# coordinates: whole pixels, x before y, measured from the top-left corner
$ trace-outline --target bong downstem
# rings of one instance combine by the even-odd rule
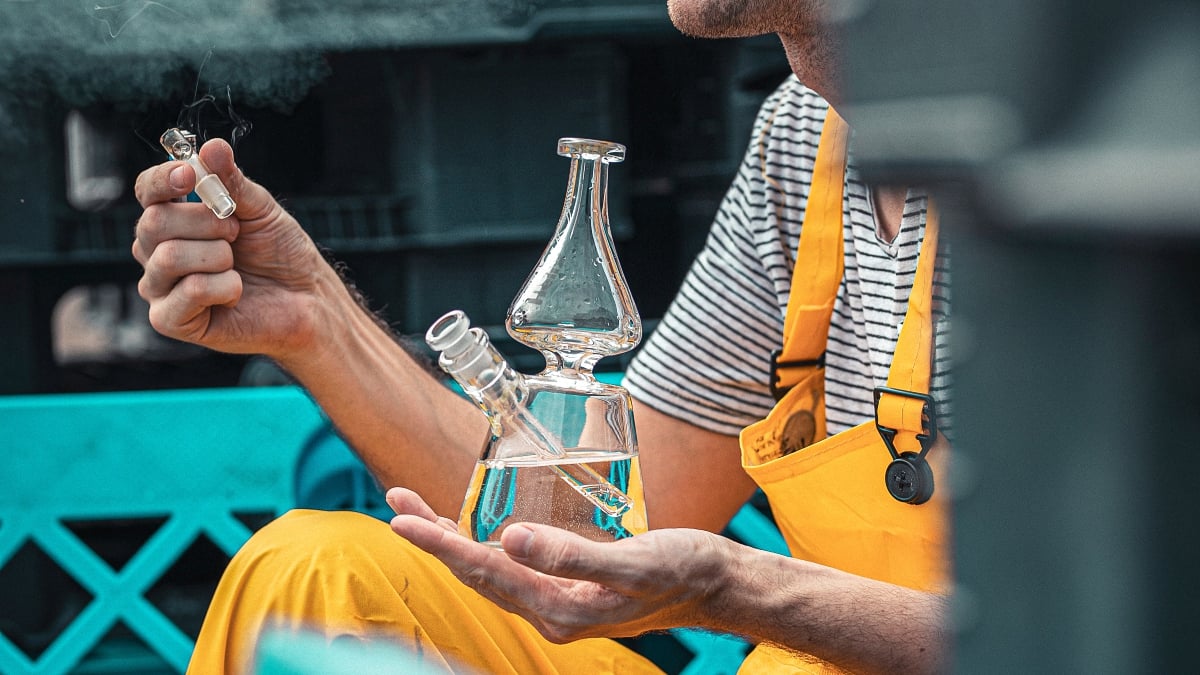
[[[495,349],[481,329],[471,327],[463,311],[455,310],[436,320],[425,335],[427,343],[440,353],[439,364],[513,441],[522,441],[539,457],[550,461],[549,467],[574,490],[609,516],[618,516],[631,508],[634,502],[630,497],[585,463],[556,463],[568,456],[559,439],[542,425],[523,403],[518,393],[522,385],[522,375],[511,368]]]

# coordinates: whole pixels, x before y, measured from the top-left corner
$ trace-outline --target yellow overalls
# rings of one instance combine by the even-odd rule
[[[371,641],[403,644],[417,654],[430,672],[533,673],[661,673],[650,661],[611,640],[591,639],[558,645],[547,642],[524,620],[501,609],[456,580],[440,562],[392,533],[387,523],[359,513],[294,510],[261,529],[232,559],[214,596],[189,667],[189,674],[246,673],[253,669],[255,644],[264,629],[317,629],[333,640],[345,637],[368,646]],[[778,523],[795,556],[870,577],[923,589],[940,589],[946,577],[942,493],[920,507],[895,502],[884,489],[883,472],[890,458],[873,421],[811,445],[812,439],[825,437],[823,371],[818,367],[784,369],[782,384],[796,383],[766,419],[747,428],[742,435],[744,467],[769,496]],[[822,137],[787,314],[781,363],[816,360],[824,351],[830,314],[843,271],[842,204],[847,129],[832,110]],[[914,290],[889,379],[891,388],[928,392],[930,340],[930,282],[937,236],[930,218]],[[922,431],[921,407],[903,396],[884,395],[879,406],[880,423],[897,430],[895,444],[901,451],[919,450],[914,434]],[[807,658],[762,645],[752,652],[739,672],[750,674],[787,672],[838,672]],[[928,456],[936,466],[945,453],[939,450]]]
[[[922,452],[922,440],[932,440],[925,398],[886,391],[877,392],[877,418],[831,437],[826,437],[823,360],[831,315],[844,267],[843,192],[848,127],[831,108],[821,137],[785,319],[784,344],[778,358],[778,389],[787,390],[767,418],[744,429],[740,436],[743,467],[765,493],[792,556],[867,577],[922,590],[945,591],[949,577],[946,490],[935,490],[931,499],[919,505],[899,501],[889,494],[884,475],[894,457],[878,429],[893,430],[895,453]],[[887,389],[928,396],[933,343],[932,284],[937,246],[936,216],[930,209],[910,301],[888,377]],[[763,644],[750,653],[740,673],[789,672],[836,673],[842,671],[828,664]],[[939,477],[949,448],[942,445],[925,456]]]

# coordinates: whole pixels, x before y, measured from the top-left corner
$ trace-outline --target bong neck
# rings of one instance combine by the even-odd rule
[[[580,155],[571,157],[570,184],[566,208],[573,212],[566,218],[561,219],[564,224],[573,224],[581,218],[591,215],[599,217],[600,223],[592,223],[593,227],[607,221],[607,194],[608,162],[596,156]]]

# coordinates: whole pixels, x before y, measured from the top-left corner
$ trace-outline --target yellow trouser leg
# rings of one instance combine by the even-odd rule
[[[428,668],[449,672],[510,673],[661,673],[651,662],[611,640],[591,639],[558,646],[545,640],[523,619],[502,610],[457,581],[441,563],[393,533],[385,522],[356,513],[297,510],[284,515],[255,534],[232,560],[221,581],[208,612],[189,667],[189,674],[248,673],[252,669],[256,639],[264,629],[317,630],[331,640],[346,637],[368,644],[375,639],[409,647]]]

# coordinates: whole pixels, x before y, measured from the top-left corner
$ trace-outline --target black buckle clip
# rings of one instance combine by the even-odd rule
[[[779,401],[793,387],[781,387],[781,379],[780,368],[803,367],[816,367],[823,368],[825,364],[825,355],[824,351],[816,360],[788,361],[779,361],[782,349],[775,349],[770,356],[770,391],[775,400]]]
[[[920,456],[924,456],[936,440],[937,436],[937,424],[934,400],[930,395],[886,387],[875,387],[874,392],[875,423],[879,433],[894,459],[898,459],[900,455],[895,448],[894,439],[899,430],[882,425],[879,421],[879,402],[883,393],[891,394],[922,401],[924,403],[922,415],[928,430],[923,429],[923,433],[917,433],[916,437],[921,446]]]

